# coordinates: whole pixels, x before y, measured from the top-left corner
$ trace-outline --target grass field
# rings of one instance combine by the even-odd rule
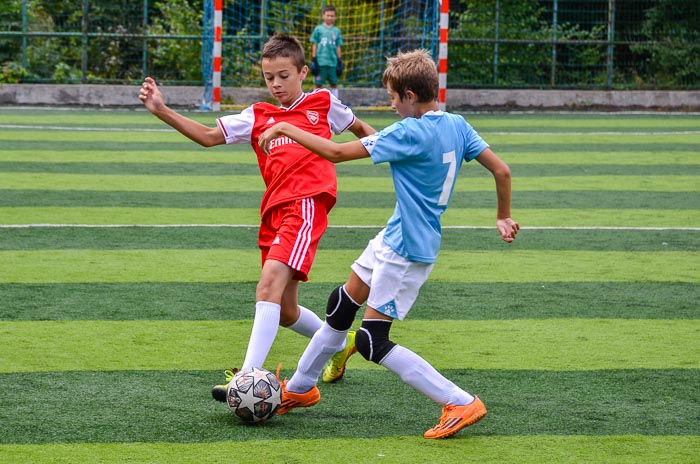
[[[421,434],[436,423],[441,409],[383,369],[354,356],[343,381],[320,387],[323,399],[317,406],[277,418],[260,427],[242,424],[210,397],[210,385],[221,382],[223,370],[241,363],[250,331],[259,262],[256,233],[262,184],[250,146],[200,148],[142,111],[0,109],[0,463],[166,463],[251,462],[298,463],[700,463],[700,116],[668,114],[474,114],[465,116],[513,170],[513,216],[524,226],[513,245],[501,242],[494,228],[495,202],[493,182],[476,162],[465,166],[445,222],[444,244],[437,266],[406,321],[394,324],[393,338],[424,356],[446,375],[484,400],[490,415],[447,441],[425,441]],[[309,282],[301,286],[301,302],[322,315],[328,293],[347,276],[349,265],[391,214],[394,201],[388,168],[364,161],[338,165],[339,197]],[[282,329],[265,367],[291,375],[307,340]],[[378,129],[396,120],[394,114],[361,114]],[[193,112],[191,116],[210,126],[217,115]]]

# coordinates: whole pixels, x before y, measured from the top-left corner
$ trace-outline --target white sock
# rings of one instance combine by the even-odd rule
[[[280,305],[275,303],[261,301],[256,303],[256,311],[251,334],[248,345],[246,356],[241,369],[256,367],[261,369],[274,341],[279,327],[280,315]]]
[[[338,89],[336,88],[330,88],[330,91],[334,97],[338,98]]]
[[[426,361],[415,353],[397,344],[382,361],[381,365],[398,375],[403,381],[441,405],[466,405],[473,401],[474,397],[460,388],[441,374]]]
[[[314,333],[322,326],[323,322],[316,314],[307,308],[300,305],[299,306],[300,315],[296,322],[288,327],[290,329],[308,338],[313,337]]]
[[[321,328],[316,332],[299,360],[297,368],[291,379],[287,382],[286,387],[288,391],[299,393],[305,393],[315,386],[323,369],[326,364],[334,354],[344,348],[346,340],[347,331],[337,331],[324,322]]]

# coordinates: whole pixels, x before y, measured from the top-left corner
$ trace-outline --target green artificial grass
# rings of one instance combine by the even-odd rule
[[[513,171],[513,217],[524,226],[514,244],[503,244],[494,228],[495,196],[491,176],[475,162],[466,166],[443,225],[480,226],[486,229],[446,229],[440,259],[406,321],[394,323],[391,338],[421,354],[456,383],[481,396],[490,412],[484,420],[447,441],[424,441],[422,433],[437,422],[440,408],[388,372],[355,356],[342,382],[320,386],[324,400],[317,406],[276,418],[260,428],[243,425],[209,396],[210,385],[223,381],[222,369],[241,364],[249,335],[260,263],[256,237],[262,186],[255,156],[248,143],[204,149],[169,128],[146,111],[58,111],[0,108],[0,224],[52,224],[58,227],[0,228],[0,447],[0,462],[211,462],[240,459],[292,463],[381,462],[580,463],[696,462],[700,445],[700,336],[699,212],[700,137],[696,115],[654,114],[465,114]],[[337,166],[341,194],[329,222],[333,226],[324,237],[309,283],[300,285],[300,303],[323,315],[328,293],[347,277],[349,265],[392,214],[394,198],[387,168],[365,159]],[[281,328],[265,366],[272,370],[283,361],[282,375],[290,376],[307,340]],[[358,115],[378,129],[398,119],[390,112]],[[211,127],[220,113],[190,112],[185,114]],[[139,225],[113,228],[69,227],[64,224]],[[241,227],[191,227],[187,224],[245,225]],[[167,223],[184,227],[142,227]],[[351,133],[334,138],[353,141]]]
[[[700,288],[697,283],[577,282],[486,283],[436,282],[429,280],[423,287],[407,320],[504,320],[558,318],[697,319]],[[0,320],[249,320],[253,317],[256,282],[240,283],[155,283],[24,284],[0,284],[0,301],[10,302],[0,307]],[[328,296],[342,282],[330,283],[309,282],[302,285],[299,292],[300,303],[323,317]]]
[[[481,321],[449,320],[433,321],[407,320],[393,325],[392,340],[409,347],[425,357],[439,369],[457,369],[465,367],[483,369],[591,370],[600,369],[654,369],[669,368],[700,369],[700,320],[618,319],[591,319],[563,318],[556,319],[485,320]],[[166,370],[217,369],[223,363],[240,363],[247,344],[251,325],[250,321],[135,321],[0,321],[0,373],[23,372],[89,370]],[[280,330],[267,361],[269,370],[274,370],[278,361],[291,367],[295,365],[308,340],[289,330]]]
[[[342,382],[334,385],[320,385],[322,401],[312,408],[296,410],[260,426],[244,425],[229,412],[224,404],[215,402],[208,393],[212,384],[221,381],[221,371],[170,371],[68,372],[0,375],[0,386],[5,389],[15,386],[0,404],[0,444],[54,443],[177,442],[199,443],[220,441],[330,439],[368,439],[399,436],[418,437],[439,420],[440,407],[403,383],[397,376],[385,370],[351,370]],[[692,371],[672,369],[607,370],[550,372],[534,370],[482,370],[462,369],[442,371],[452,380],[479,395],[490,411],[485,420],[457,435],[458,442],[479,437],[531,436],[535,440],[542,435],[611,437],[636,433],[649,436],[692,435],[700,432],[696,417],[700,411],[699,388]],[[37,399],[37,392],[52,392]]]
[[[0,172],[0,184],[6,189],[25,189],[28,184],[39,190],[85,190],[108,191],[178,192],[229,192],[264,191],[264,185],[260,175],[175,176],[171,175],[116,175],[64,174],[11,172],[6,174]],[[556,176],[537,178],[513,178],[513,188],[517,191],[545,191],[554,192],[562,190],[604,190],[614,188],[621,191],[680,192],[695,192],[700,190],[700,186],[694,182],[695,176],[629,176],[620,175],[616,176]],[[382,192],[393,194],[393,183],[388,179],[379,181],[375,178],[351,177],[347,178],[339,177],[338,182],[338,192]],[[475,177],[468,180],[462,179],[458,180],[455,187],[455,196],[461,192],[494,191],[493,179],[485,177]]]
[[[117,207],[0,207],[0,224],[84,224],[105,225],[220,224],[257,225],[260,221],[259,208],[159,208]],[[513,211],[513,217],[524,227],[633,227],[700,228],[700,215],[683,210],[631,208],[625,209],[576,209],[557,208],[537,209],[528,208]],[[376,208],[346,207],[333,210],[329,218],[331,224],[335,225],[383,227],[393,212],[393,208]],[[495,227],[495,208],[450,208],[443,216],[443,226],[482,226]]]
[[[98,207],[213,208],[254,208],[260,206],[262,191],[225,192],[150,192],[71,190],[18,190],[0,190],[0,207]],[[634,208],[694,210],[700,202],[700,192],[611,191],[607,190],[585,191],[560,191],[555,192],[547,191],[521,191],[511,203],[515,212],[523,208],[580,208],[617,209]],[[384,192],[342,192],[338,196],[335,208],[348,208],[360,205],[370,206],[374,208],[392,208],[396,202],[395,195]],[[454,194],[450,204],[450,208],[463,208],[475,205],[496,208],[496,197],[494,192],[479,191]]]
[[[243,282],[258,280],[260,265],[260,252],[251,250],[165,250],[82,250],[0,251],[0,283],[154,282]],[[697,282],[697,264],[699,256],[697,252],[615,252],[580,251],[507,250],[505,243],[503,251],[443,251],[430,276],[432,281],[453,282],[468,280],[472,282],[573,282],[577,281],[664,282]],[[318,251],[310,277],[314,282],[340,282],[346,279],[349,265],[359,254],[353,250]]]
[[[234,227],[34,227],[0,228],[0,250],[121,249],[162,249],[166,243],[169,249],[257,249],[258,226]],[[629,251],[700,251],[700,230],[672,230],[548,229],[521,229],[517,239],[508,245],[501,241],[495,228],[486,227],[482,229],[449,228],[443,229],[441,250],[558,250]],[[321,240],[320,250],[356,250],[358,254],[379,231],[379,227],[354,228],[330,225]]]
[[[636,434],[612,436],[572,436],[550,435],[518,436],[471,436],[465,432],[453,439],[429,442],[420,437],[383,437],[376,439],[287,439],[271,440],[264,437],[243,442],[223,441],[200,443],[108,443],[94,444],[90,443],[23,445],[0,445],[0,452],[15,462],[41,462],[64,463],[85,462],[120,463],[166,462],[175,464],[182,463],[217,462],[224,456],[247,456],[254,454],[257,459],[290,464],[322,464],[347,462],[350,458],[353,462],[364,463],[379,462],[397,464],[420,462],[452,462],[501,464],[505,462],[515,462],[525,464],[540,464],[544,462],[571,463],[591,462],[630,464],[669,462],[687,463],[695,460],[700,441],[697,436],[649,436]]]
[[[33,153],[25,155],[26,160],[18,161],[0,161],[0,172],[60,174],[125,175],[167,175],[180,176],[259,175],[259,168],[257,164],[238,162],[176,162],[148,162],[88,161],[37,161]],[[693,164],[641,165],[609,164],[573,164],[515,163],[512,167],[512,174],[518,178],[529,177],[575,176],[601,176],[618,175],[623,172],[625,176],[655,176],[686,175],[694,170],[700,171],[700,167]],[[386,164],[371,166],[365,163],[341,163],[336,165],[337,177],[390,177],[390,170]],[[472,169],[473,163],[461,174],[470,177],[488,177],[492,175],[485,169]]]

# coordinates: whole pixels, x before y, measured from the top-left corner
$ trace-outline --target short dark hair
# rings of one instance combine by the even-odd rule
[[[336,7],[332,5],[328,5],[324,7],[323,6],[322,13],[324,14],[329,11],[336,12]]]
[[[304,50],[302,45],[299,40],[292,36],[278,33],[271,37],[266,43],[263,48],[261,59],[276,59],[282,57],[287,58],[291,58],[299,72],[306,64]]]
[[[439,85],[437,67],[428,50],[420,49],[405,53],[400,52],[394,57],[387,58],[388,64],[382,76],[382,86],[390,85],[392,90],[396,92],[402,101],[406,95],[406,91],[410,90],[415,94],[419,103],[424,103],[434,101],[438,99]]]

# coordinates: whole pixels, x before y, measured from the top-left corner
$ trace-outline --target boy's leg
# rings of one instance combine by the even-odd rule
[[[295,332],[308,338],[310,338],[322,327],[323,321],[314,312],[307,308],[300,305],[297,305],[299,311],[299,315],[296,321],[292,325],[286,326]]]
[[[444,407],[440,424],[424,433],[425,438],[445,438],[454,434],[461,429],[478,421],[486,415],[486,409],[479,399],[471,395],[446,378],[424,359],[410,350],[391,341],[389,335],[392,320],[368,306],[362,325],[356,336],[356,346],[361,355],[367,359],[381,365],[397,375],[406,383]]]
[[[334,315],[327,318],[321,328],[314,335],[299,361],[297,369],[290,381],[282,381],[282,403],[277,412],[278,416],[284,414],[295,408],[312,406],[320,402],[320,393],[316,385],[319,376],[324,366],[342,347],[355,314],[360,305],[351,300],[341,286],[333,291],[329,300],[328,308],[329,314],[332,307]],[[346,356],[345,362],[348,358],[351,353]],[[338,294],[339,298],[333,296]]]
[[[330,67],[329,71],[328,72],[328,79],[329,83],[330,91],[337,99],[338,97],[338,90],[337,86],[338,82],[337,69],[334,67]]]
[[[255,316],[246,354],[242,369],[255,367],[262,368],[265,360],[274,341],[279,327],[282,296],[287,283],[291,281],[294,270],[279,261],[268,259],[263,266],[261,277],[256,290],[256,307]]]
[[[280,325],[308,338],[311,338],[316,331],[320,328],[323,322],[321,318],[312,311],[305,307],[298,304],[298,291],[299,281],[293,280],[288,283],[283,295],[281,305],[281,310]]]
[[[327,304],[326,320],[313,337],[299,360],[297,369],[293,376],[286,384],[287,391],[302,393],[309,391],[315,386],[322,371],[327,362],[338,352],[343,349],[347,333],[361,304],[352,299],[347,293],[342,285],[332,291]]]

